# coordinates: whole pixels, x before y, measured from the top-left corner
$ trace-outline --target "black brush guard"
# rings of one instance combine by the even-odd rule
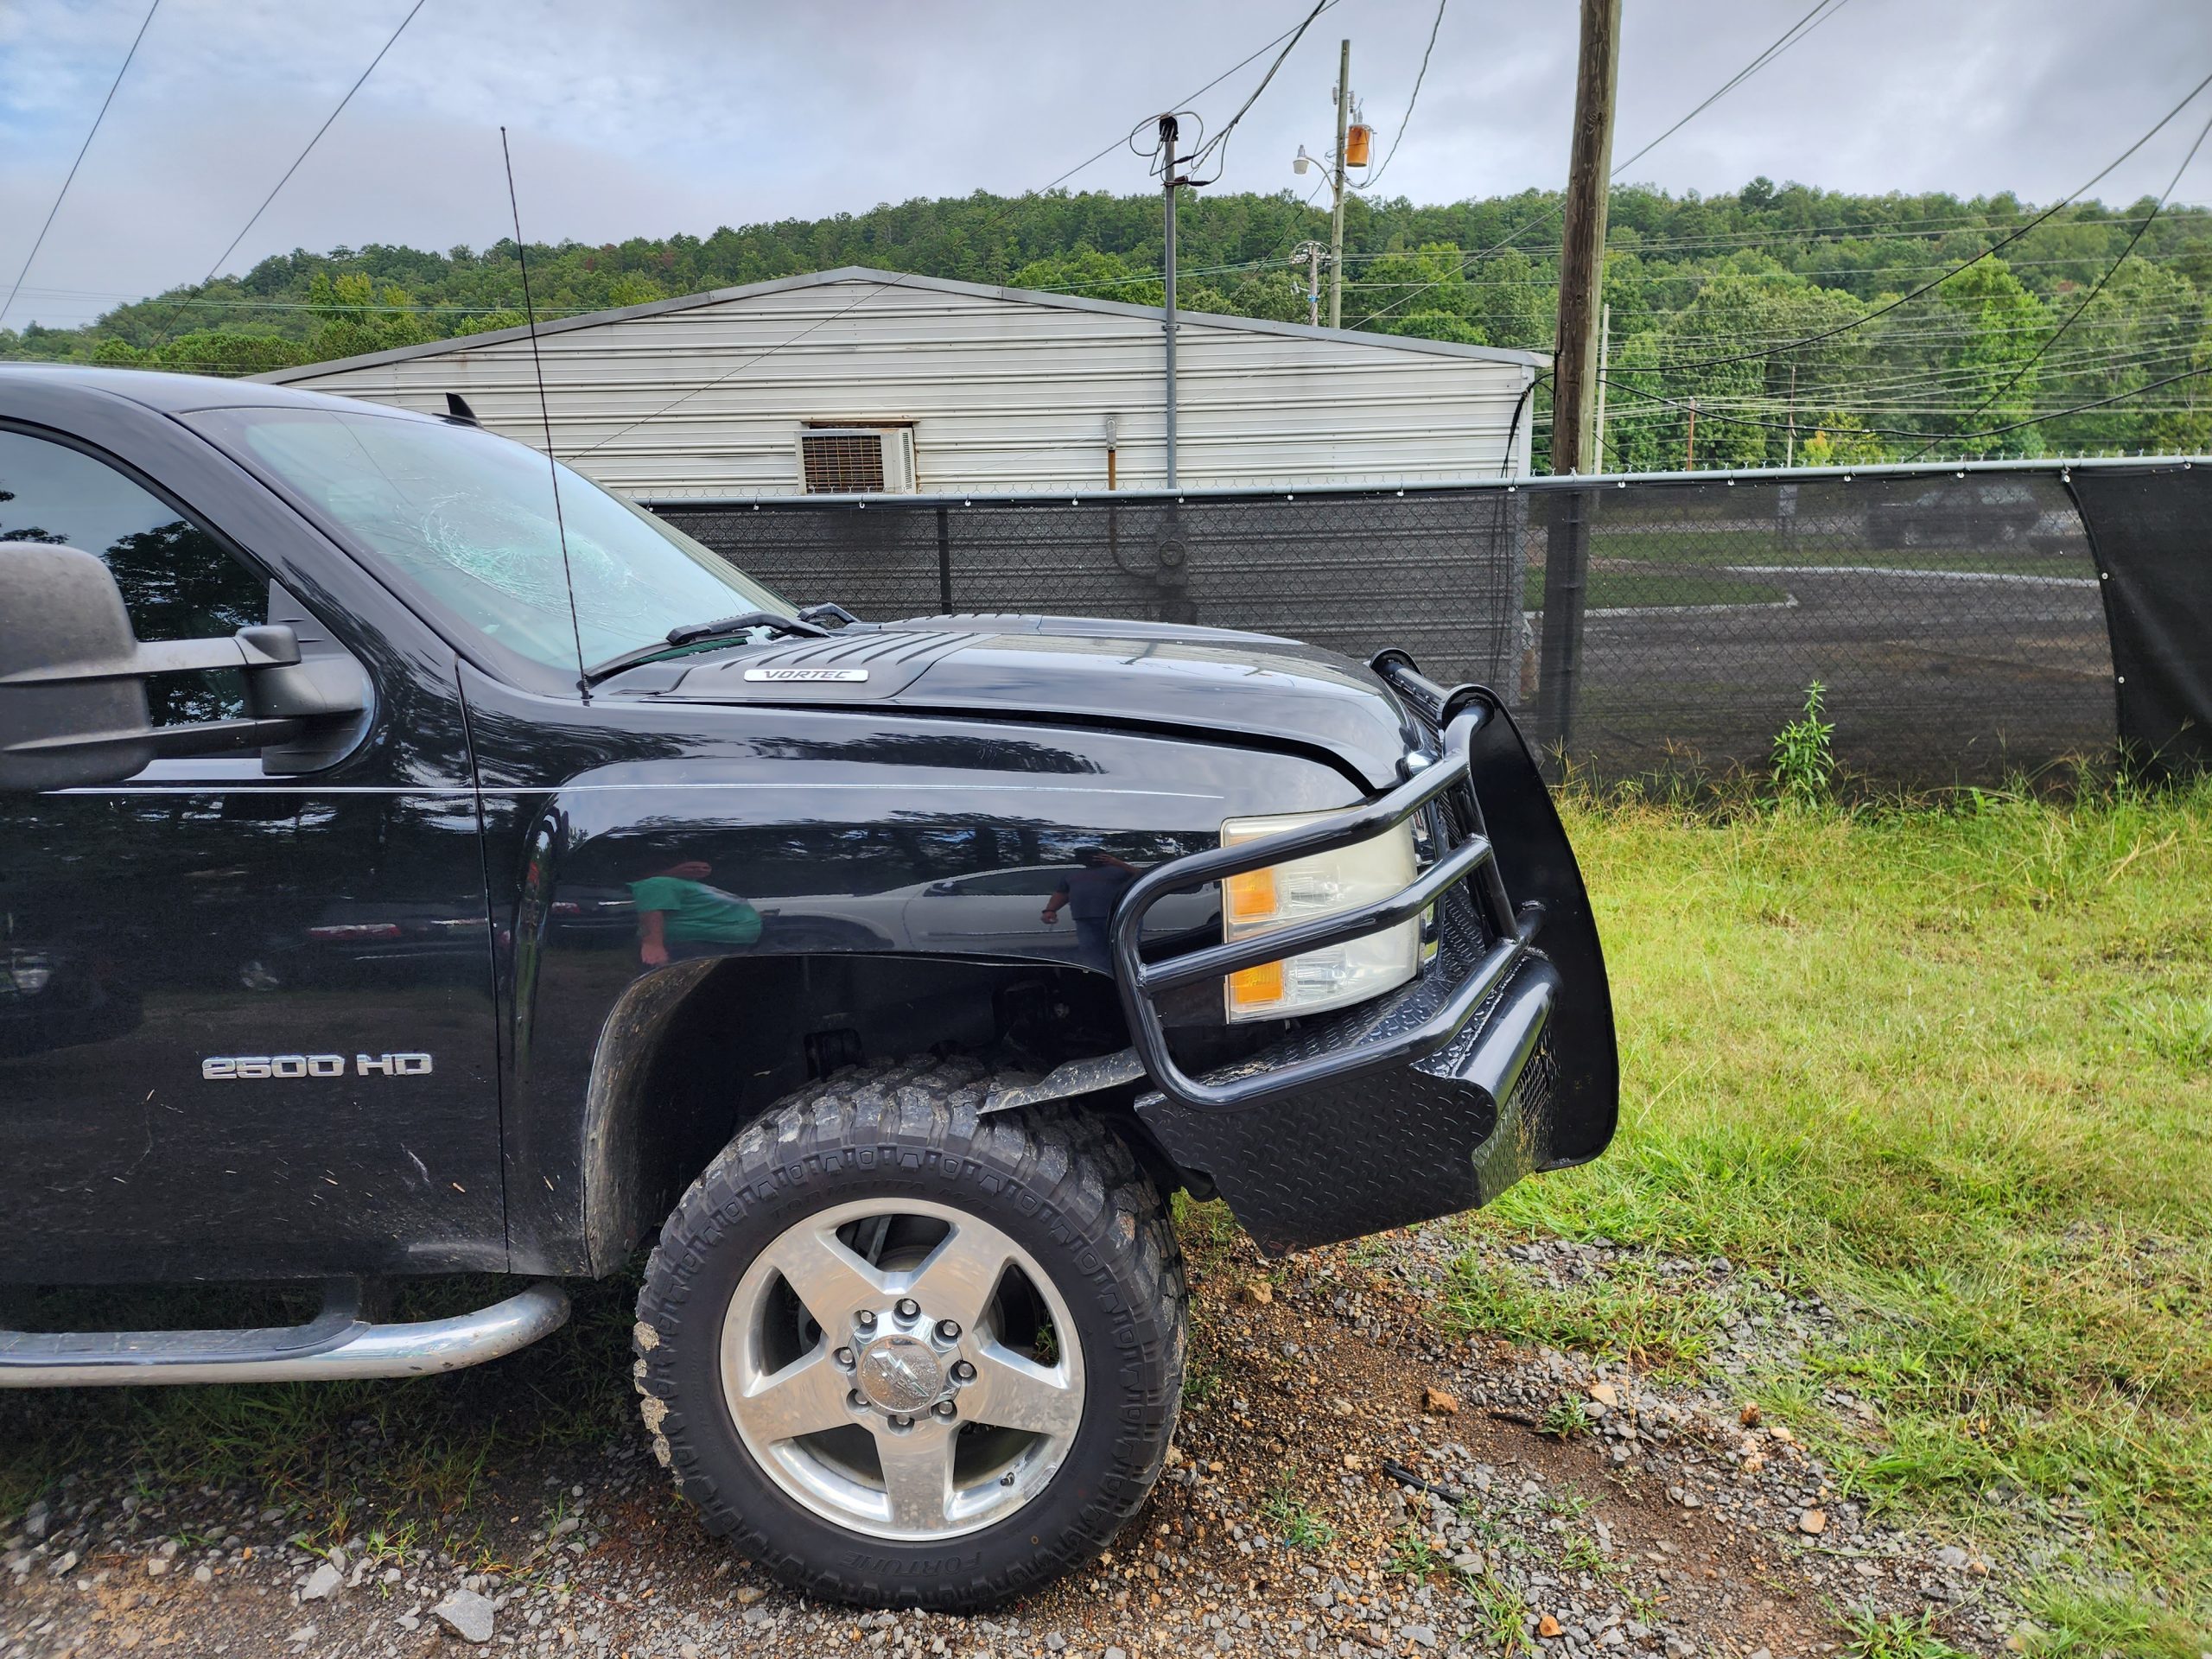
[[[1441,754],[1382,796],[1323,823],[1174,861],[1141,877],[1116,907],[1112,936],[1116,976],[1135,1048],[1157,1091],[1138,1101],[1138,1116],[1187,1175],[1216,1189],[1270,1255],[1385,1230],[1484,1205],[1529,1172],[1586,1161],[1611,1140],[1618,1093],[1612,1020],[1601,953],[1578,868],[1547,791],[1503,703],[1481,687],[1444,691],[1395,652],[1373,664],[1438,739]],[[1376,932],[1433,912],[1437,951],[1408,985],[1351,1008],[1297,1020],[1282,1040],[1233,1065],[1194,1076],[1174,1059],[1158,998],[1210,979]],[[1148,963],[1139,948],[1146,914],[1163,897],[1300,856],[1349,846],[1420,817],[1440,836],[1443,849],[1407,889],[1373,906]]]

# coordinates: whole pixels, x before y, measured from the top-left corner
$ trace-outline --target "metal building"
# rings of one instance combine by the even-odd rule
[[[1166,483],[1163,311],[1152,308],[850,267],[540,323],[538,336],[555,453],[602,484],[644,499],[738,498],[817,493],[1018,493],[1158,488]],[[1528,353],[1185,311],[1177,332],[1178,485],[1183,487],[1395,486],[1512,476],[1528,471],[1534,381],[1547,359]],[[279,372],[260,378],[436,413],[460,392],[486,426],[539,447],[544,439],[527,329],[514,328]]]

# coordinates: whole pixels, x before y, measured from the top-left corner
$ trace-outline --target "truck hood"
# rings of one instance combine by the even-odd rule
[[[1036,615],[955,615],[849,628],[827,638],[788,639],[641,664],[601,686],[599,695],[678,702],[887,707],[1007,717],[1060,717],[1181,729],[1325,752],[1376,790],[1398,781],[1402,758],[1420,742],[1418,729],[1380,677],[1344,657],[1283,638],[1204,627]]]

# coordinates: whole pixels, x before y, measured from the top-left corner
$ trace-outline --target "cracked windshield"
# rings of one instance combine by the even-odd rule
[[[559,519],[546,458],[524,446],[472,429],[379,415],[283,410],[225,410],[221,422],[241,450],[299,495],[343,538],[394,566],[444,609],[505,647],[553,667],[574,667],[579,652],[589,665],[662,639],[671,628],[758,609],[788,613],[788,605],[695,541],[563,467],[558,467]],[[563,533],[576,601],[573,624],[563,571]]]

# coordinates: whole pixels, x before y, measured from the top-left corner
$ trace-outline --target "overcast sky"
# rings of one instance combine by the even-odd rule
[[[992,0],[763,5],[747,0],[431,0],[230,261],[237,272],[273,251],[377,242],[484,245],[508,232],[497,127],[511,127],[524,228],[532,239],[598,242],[849,211],[912,197],[1037,189],[1299,21],[1304,0],[1028,4]],[[2212,67],[2212,3],[2177,0],[1849,0],[1813,34],[1639,162],[1630,176],[1676,191],[1732,192],[1757,174],[1834,188],[2064,195],[2111,159]],[[200,277],[408,10],[411,0],[163,0],[7,322],[81,323],[117,302]],[[1573,0],[1449,0],[1425,88],[1383,191],[1430,203],[1560,183],[1567,157],[1576,24]],[[141,21],[144,0],[0,0],[0,297],[4,297]],[[1385,145],[1397,129],[1435,10],[1433,0],[1340,0],[1312,27],[1230,146],[1223,190],[1298,188],[1290,157],[1331,143],[1337,41],[1353,39],[1353,87]],[[1812,0],[1627,0],[1616,155],[1628,156],[1730,77],[1808,9]],[[2193,112],[2171,125],[2096,192],[2119,201],[2161,189],[2203,119]],[[1119,148],[1069,180],[1069,188],[1147,188],[1146,162]],[[1196,101],[1217,125],[1258,81],[1264,57]],[[2177,194],[2212,200],[2212,144]]]

